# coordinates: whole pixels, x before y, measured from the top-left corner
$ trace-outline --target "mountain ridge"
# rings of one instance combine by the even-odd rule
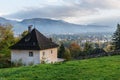
[[[34,27],[38,29],[40,32],[50,34],[56,34],[71,33],[75,34],[77,33],[92,32],[113,32],[113,28],[112,30],[113,27],[111,27],[103,25],[95,25],[97,24],[93,25],[95,24],[89,25],[83,25],[71,23],[61,20],[55,20],[47,18],[38,18],[24,19],[21,21],[12,20],[1,17],[0,18],[0,24],[9,24],[13,25],[13,29],[16,34],[18,34],[22,33],[25,29],[26,31],[29,25],[34,25]]]

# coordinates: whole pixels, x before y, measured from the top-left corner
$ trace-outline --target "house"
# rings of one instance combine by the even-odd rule
[[[14,62],[21,60],[23,64],[27,65],[31,63],[36,64],[38,64],[42,62],[43,61],[45,61],[49,63],[54,62],[58,61],[57,60],[57,51],[58,45],[53,42],[52,41],[51,39],[47,38],[42,34],[35,28],[32,30],[31,27],[28,27],[28,31],[29,33],[18,42],[14,45],[10,47],[11,49],[11,61]]]

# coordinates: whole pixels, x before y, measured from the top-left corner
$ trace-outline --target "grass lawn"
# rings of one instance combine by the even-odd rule
[[[108,57],[96,58],[83,60],[71,61],[63,63],[49,64],[45,64],[30,66],[21,67],[17,68],[12,68],[0,69],[0,80],[120,80],[120,56],[110,56]]]

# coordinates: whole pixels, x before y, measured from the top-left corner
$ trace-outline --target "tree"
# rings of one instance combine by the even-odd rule
[[[28,30],[27,30],[23,31],[23,33],[21,35],[22,38],[28,34]]]
[[[66,48],[65,51],[64,55],[63,56],[65,60],[66,58],[66,61],[71,60],[71,57],[70,50]]]
[[[65,48],[63,44],[63,42],[59,48],[58,53],[58,58],[63,58],[63,56],[65,52]]]
[[[5,54],[10,55],[10,52],[9,47],[15,43],[14,38],[14,34],[12,30],[12,25],[0,25],[0,53],[1,53]]]
[[[107,52],[110,52],[115,50],[115,46],[114,45],[108,44],[105,49]]]
[[[113,45],[115,46],[115,50],[119,50],[120,48],[120,23],[119,25],[118,23],[117,28],[113,36]]]
[[[76,58],[79,57],[79,56],[81,49],[80,47],[77,43],[73,42],[75,43],[71,43],[69,47],[69,48],[72,58]]]
[[[84,51],[86,54],[90,54],[93,49],[92,44],[88,42],[86,42],[84,47]]]
[[[96,43],[94,44],[95,48],[100,48],[100,47],[99,43]]]
[[[100,48],[95,48],[92,52],[91,54],[95,54],[106,53],[106,51],[104,49]]]

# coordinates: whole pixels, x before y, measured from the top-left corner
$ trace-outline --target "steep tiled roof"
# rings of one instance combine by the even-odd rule
[[[35,28],[23,38],[17,43],[9,48],[12,48],[10,49],[19,50],[42,50],[51,48],[55,48],[59,46],[53,42],[49,39],[47,38],[36,29]]]

